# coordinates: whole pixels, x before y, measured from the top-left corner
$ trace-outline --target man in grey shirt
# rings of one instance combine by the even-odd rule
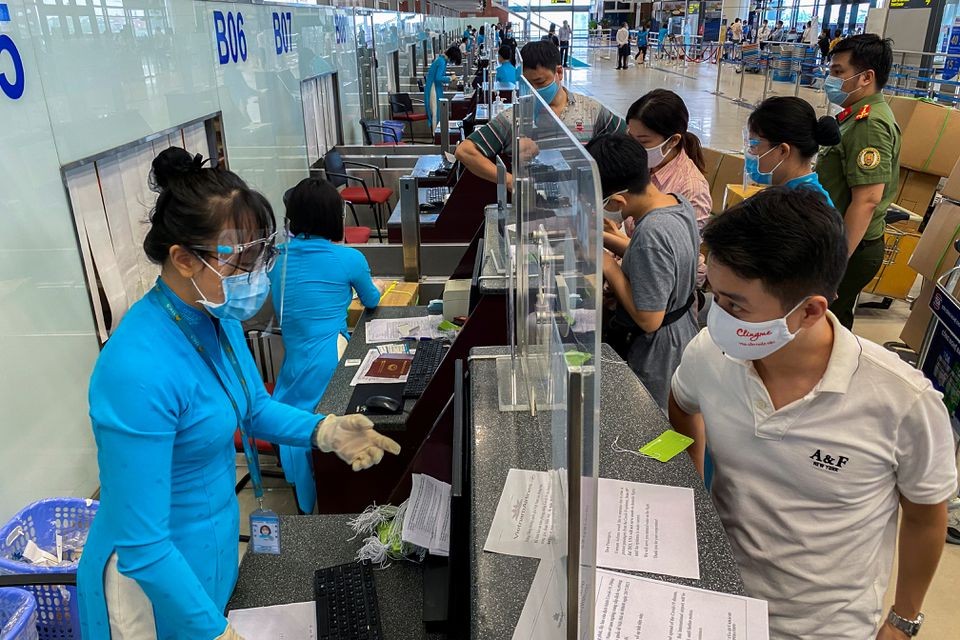
[[[603,272],[609,291],[616,300],[617,308],[606,327],[604,339],[617,348],[663,410],[667,410],[671,379],[686,346],[698,332],[694,309],[699,240],[695,213],[690,203],[681,196],[661,192],[651,183],[645,148],[631,137],[624,135],[610,135],[593,140],[587,148],[597,163],[603,192],[605,216],[619,215],[624,219],[633,217],[636,227],[628,242],[612,234],[605,234],[605,247],[623,257],[619,265],[613,254],[604,251]]]

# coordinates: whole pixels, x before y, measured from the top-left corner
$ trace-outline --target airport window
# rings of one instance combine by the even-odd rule
[[[63,174],[71,205],[99,340],[105,343],[131,305],[151,287],[159,273],[159,268],[147,259],[142,249],[143,240],[149,227],[148,219],[157,197],[148,185],[152,160],[165,148],[180,146],[195,154],[200,152],[206,159],[211,156],[211,139],[216,139],[214,119],[193,123],[105,153],[64,168]]]

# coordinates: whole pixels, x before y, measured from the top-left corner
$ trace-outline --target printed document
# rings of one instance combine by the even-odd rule
[[[246,640],[313,640],[317,639],[316,624],[316,602],[304,602],[291,604],[256,608],[233,610],[228,613],[227,618],[238,634]]]
[[[597,565],[605,568],[654,573],[696,579],[700,578],[693,490],[687,488],[647,484],[600,478],[598,492],[597,545]]]
[[[423,474],[413,474],[411,493],[404,516],[402,534],[402,540],[426,549],[434,555],[449,556],[450,538],[450,485]]]
[[[376,319],[368,321],[365,326],[366,340],[368,344],[392,342],[403,340],[414,340],[423,338],[436,339],[443,337],[437,326],[443,321],[443,315],[428,315],[415,317],[391,319]]]
[[[549,549],[553,532],[553,486],[550,474],[546,472],[510,469],[484,548],[485,551],[521,556],[543,558]]]

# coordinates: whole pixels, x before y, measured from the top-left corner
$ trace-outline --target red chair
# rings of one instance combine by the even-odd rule
[[[343,187],[340,193],[342,198],[352,209],[354,205],[361,205],[370,206],[373,211],[379,240],[383,238],[381,218],[381,211],[393,195],[393,190],[385,187],[380,169],[374,165],[351,161],[344,161],[338,151],[331,149],[324,157],[324,169],[327,179],[337,188]],[[369,186],[364,179],[346,174],[346,165],[363,167],[374,170],[380,187]],[[357,182],[361,186],[348,186],[351,181]]]
[[[371,236],[371,230],[369,227],[361,226],[356,226],[352,227],[344,227],[344,240],[346,244],[367,244]]]
[[[413,122],[426,121],[428,116],[425,112],[415,112],[413,100],[408,93],[397,93],[389,95],[390,108],[391,112],[391,119],[410,123],[410,141],[415,142],[413,131]]]

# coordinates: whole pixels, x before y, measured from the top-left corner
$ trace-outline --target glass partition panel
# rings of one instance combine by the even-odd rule
[[[525,79],[521,81],[513,113],[515,133],[513,159],[514,203],[516,230],[516,319],[518,354],[518,376],[525,388],[530,411],[539,417],[545,447],[550,451],[555,501],[554,521],[557,549],[567,551],[561,561],[567,596],[565,619],[572,625],[565,637],[591,638],[595,558],[595,515],[599,405],[599,335],[597,329],[601,306],[601,207],[599,177],[590,155]]]

